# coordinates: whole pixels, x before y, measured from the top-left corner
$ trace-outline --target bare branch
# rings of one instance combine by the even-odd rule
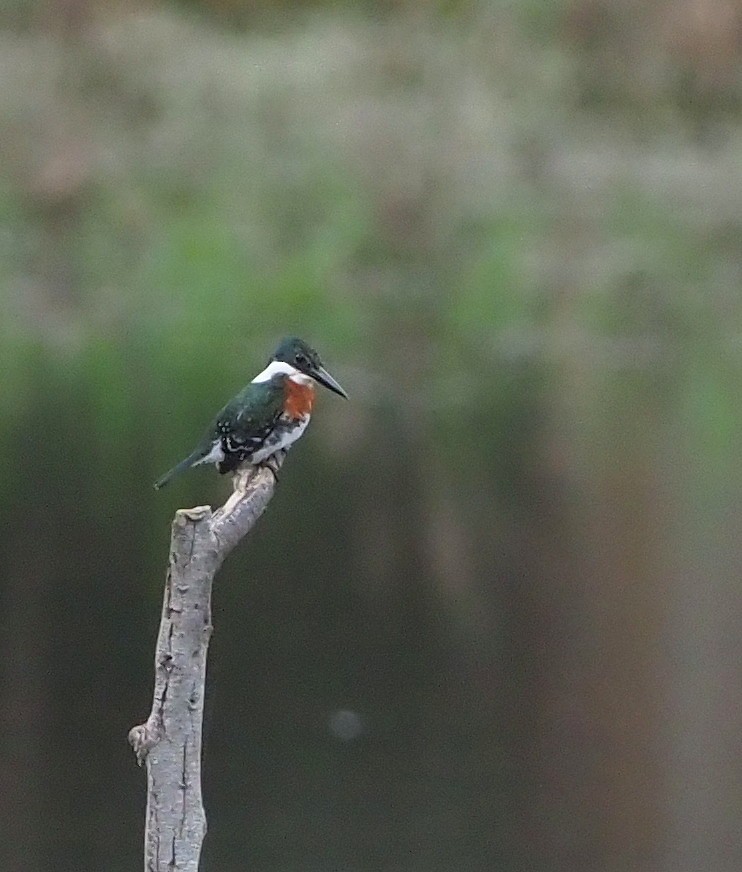
[[[155,682],[152,710],[145,723],[131,729],[128,737],[140,764],[147,763],[147,808],[145,832],[145,872],[197,872],[206,823],[201,790],[201,759],[203,711],[208,646],[211,633],[211,592],[215,574],[230,551],[252,529],[273,495],[277,472],[284,458],[278,457],[273,469],[249,467],[235,476],[234,493],[216,513],[207,506],[177,511],[172,526],[170,557],[155,657]]]

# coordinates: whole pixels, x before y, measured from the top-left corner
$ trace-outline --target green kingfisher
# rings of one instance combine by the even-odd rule
[[[158,480],[154,486],[158,490],[179,474],[196,465],[213,462],[221,475],[233,471],[244,463],[254,465],[269,464],[273,455],[286,450],[301,437],[310,420],[315,396],[315,381],[347,399],[345,391],[323,366],[317,353],[298,337],[288,337],[281,342],[265,369],[221,409],[195,450]]]

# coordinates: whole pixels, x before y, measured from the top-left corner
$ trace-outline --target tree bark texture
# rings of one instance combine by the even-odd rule
[[[140,765],[147,763],[147,805],[145,831],[145,872],[197,872],[206,823],[201,790],[202,727],[208,645],[211,634],[211,595],[213,578],[227,555],[255,524],[273,495],[276,475],[269,468],[262,467],[243,470],[235,477],[235,490],[223,507],[213,513],[208,505],[177,511],[172,525],[171,546],[155,660],[155,679],[153,707],[145,723],[130,730],[129,739]]]

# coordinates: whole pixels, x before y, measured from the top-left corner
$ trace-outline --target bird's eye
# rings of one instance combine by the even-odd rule
[[[295,359],[297,364],[300,366],[308,366],[309,361],[306,355],[302,353],[297,354]]]

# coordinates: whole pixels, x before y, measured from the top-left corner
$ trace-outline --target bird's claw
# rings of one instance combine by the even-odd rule
[[[273,475],[276,485],[279,481],[278,472],[285,456],[285,450],[280,450],[263,461],[261,465],[269,469]]]

